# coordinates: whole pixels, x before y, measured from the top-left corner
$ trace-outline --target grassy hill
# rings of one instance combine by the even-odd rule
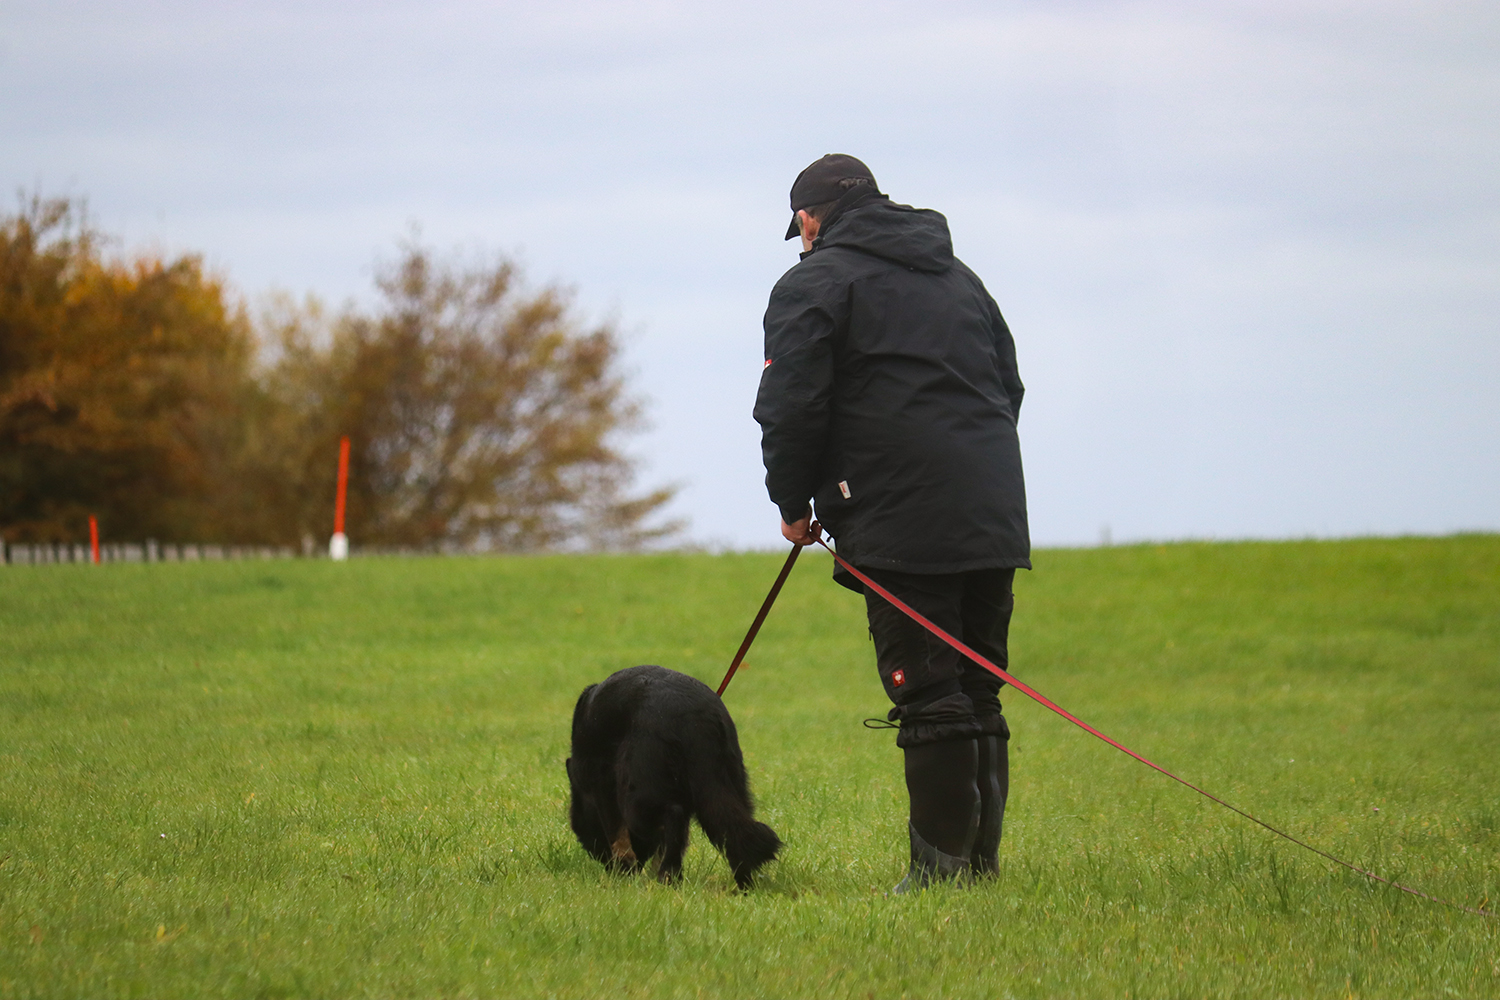
[[[685,555],[0,567],[0,998],[43,996],[1256,996],[1493,996],[1500,992],[1500,922],[1419,901],[1336,869],[1142,767],[1016,694],[1006,698],[1014,765],[1000,880],[981,886],[888,898],[905,865],[904,790],[892,734],[862,729],[860,719],[885,713],[859,599],[830,582],[828,557],[807,553],[725,700],[737,721],[762,815],[789,845],[752,893],[736,894],[726,866],[697,834],[680,889],[606,875],[574,843],[565,823],[567,726],[577,691],[620,667],[653,661],[716,683],[779,566],[781,555]],[[1341,856],[1459,903],[1500,905],[1500,536],[1322,542],[1152,545],[1037,553],[1035,572],[1020,574],[1011,669],[1084,719],[1228,800]]]

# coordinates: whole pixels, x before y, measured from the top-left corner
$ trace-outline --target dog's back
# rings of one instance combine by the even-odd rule
[[[675,878],[686,846],[688,816],[695,815],[712,843],[727,857],[739,886],[748,885],[756,868],[775,857],[782,843],[771,828],[754,820],[752,800],[734,723],[722,701],[702,681],[674,671],[650,665],[627,668],[584,690],[575,708],[569,774],[573,792],[572,821],[581,844],[603,862],[629,867],[661,850],[660,877]],[[621,843],[626,829],[629,843]]]

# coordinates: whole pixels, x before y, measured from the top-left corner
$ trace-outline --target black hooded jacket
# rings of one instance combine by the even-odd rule
[[[1016,423],[1024,389],[1018,375],[1013,338],[981,280],[954,256],[946,218],[936,211],[905,207],[867,190],[854,192],[824,221],[814,248],[775,285],[765,317],[765,363],[753,416],[760,423],[768,492],[788,524],[800,519],[814,499],[817,518],[837,541],[840,554],[857,565],[926,574],[1031,565],[1025,494]]]

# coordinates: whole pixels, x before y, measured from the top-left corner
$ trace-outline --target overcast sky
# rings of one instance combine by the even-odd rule
[[[96,223],[134,248],[200,252],[253,302],[274,288],[367,302],[374,268],[415,222],[435,247],[515,251],[534,281],[570,284],[585,315],[618,320],[654,428],[633,440],[644,486],[677,481],[693,539],[733,547],[780,547],[775,508],[765,498],[752,405],[762,363],[760,320],[771,284],[798,258],[784,241],[789,183],[805,164],[830,150],[861,156],[893,199],[946,213],[958,253],[986,282],[1014,330],[1027,395],[1020,426],[1037,545],[1189,537],[1278,537],[1500,529],[1500,7],[1492,3],[1176,2],[619,4],[159,2],[101,3],[7,0],[0,7],[0,180],[11,189],[87,197]]]

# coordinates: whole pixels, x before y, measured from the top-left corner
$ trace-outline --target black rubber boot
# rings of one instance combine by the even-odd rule
[[[989,735],[978,738],[977,782],[980,804],[978,832],[970,860],[971,871],[978,877],[991,876],[998,872],[998,848],[1002,837],[1004,813],[1008,794],[1008,740],[1002,736]]]
[[[905,774],[910,803],[909,829],[911,858],[908,874],[894,890],[898,895],[926,887],[936,881],[952,879],[969,872],[971,855],[980,824],[980,794],[976,779],[979,752],[976,739],[967,739],[905,748]]]

